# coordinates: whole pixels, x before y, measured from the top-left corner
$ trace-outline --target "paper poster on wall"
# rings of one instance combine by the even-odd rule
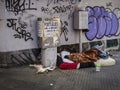
[[[39,19],[39,24],[37,24],[41,26],[39,26],[39,30],[38,33],[40,34],[38,34],[40,38],[41,36],[42,40],[42,47],[44,48],[57,46],[59,44],[60,30],[60,18],[46,18],[44,19]]]
[[[53,18],[51,19],[44,19],[43,22],[43,37],[50,37],[59,36],[60,30],[60,19],[58,18]]]

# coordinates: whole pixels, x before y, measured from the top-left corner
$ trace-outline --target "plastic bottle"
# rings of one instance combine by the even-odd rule
[[[100,71],[101,67],[102,66],[98,63],[96,63],[96,71]]]

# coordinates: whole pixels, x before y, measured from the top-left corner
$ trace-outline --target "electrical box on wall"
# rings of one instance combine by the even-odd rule
[[[73,22],[73,26],[75,30],[81,30],[88,29],[88,12],[86,11],[78,11],[74,12],[74,17],[72,18],[74,18]]]

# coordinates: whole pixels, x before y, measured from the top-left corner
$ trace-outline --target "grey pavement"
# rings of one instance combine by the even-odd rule
[[[9,68],[0,68],[0,90],[120,90],[120,55],[120,51],[112,56],[116,61],[116,65],[113,66],[101,67],[101,71],[96,73],[95,68],[88,68],[72,70],[62,70],[58,68],[55,69],[55,70],[48,73],[41,74],[37,74],[35,73],[36,71],[35,69],[28,67],[30,66],[25,66]]]

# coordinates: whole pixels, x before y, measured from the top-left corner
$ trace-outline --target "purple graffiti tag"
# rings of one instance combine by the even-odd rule
[[[88,16],[93,16],[94,15],[94,11],[93,11],[92,7],[88,6],[84,9],[87,11],[88,11]]]
[[[118,23],[117,17],[114,13],[110,13],[108,14],[111,19],[112,17],[112,28],[110,32],[110,35],[115,35],[116,34],[118,30],[118,26],[119,22]]]
[[[104,18],[106,22],[106,26],[110,26],[105,28],[107,29],[106,30],[105,35],[108,36],[112,36],[110,34],[111,28],[112,30],[112,25],[111,18],[105,16]]]
[[[99,24],[98,28],[98,32],[96,38],[100,39],[101,38],[104,36],[106,29],[106,22],[104,18],[103,17],[99,17],[98,20],[98,26]]]
[[[91,41],[92,40],[96,38],[99,39],[103,38],[105,36],[115,36],[115,35],[118,31],[119,23],[117,17],[112,10],[108,11],[102,6],[102,7],[97,6],[93,7],[87,6],[85,10],[88,11],[89,15],[88,13],[88,23],[89,21],[88,26],[89,31],[85,33],[87,39]]]
[[[88,25],[89,31],[85,33],[86,36],[88,40],[92,40],[96,37],[97,31],[97,21],[96,17],[92,16],[90,16],[89,19]]]
[[[102,11],[101,13],[101,8],[97,6],[96,5],[93,9],[94,12],[94,16],[97,18],[101,17]]]
[[[105,36],[111,36],[110,33],[110,32],[112,28],[112,19],[108,16],[109,12],[105,11],[105,9],[106,8],[102,7],[101,6],[102,16],[105,20],[106,23],[106,27]]]

